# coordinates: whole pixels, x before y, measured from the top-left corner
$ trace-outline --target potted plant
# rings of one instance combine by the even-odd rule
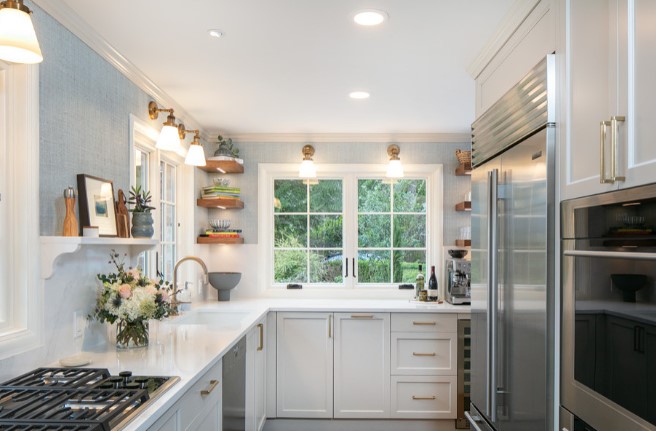
[[[130,198],[128,204],[134,206],[129,210],[133,213],[131,233],[134,238],[150,238],[154,235],[153,220],[151,210],[156,209],[150,205],[152,197],[149,191],[143,190],[142,190],[140,185],[132,187],[129,194]]]

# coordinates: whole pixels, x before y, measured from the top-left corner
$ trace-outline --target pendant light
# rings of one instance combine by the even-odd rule
[[[387,154],[390,156],[386,174],[387,178],[393,179],[400,178],[404,177],[404,171],[399,156],[400,150],[399,145],[393,144],[388,146],[387,150]]]
[[[178,127],[179,138],[183,140],[187,133],[193,133],[195,134],[192,142],[189,147],[184,164],[192,166],[206,166],[206,161],[203,148],[200,142],[199,134],[199,130],[186,130],[184,124],[180,124]]]
[[[43,62],[43,58],[30,15],[32,12],[28,7],[23,4],[23,0],[7,0],[0,2],[0,59],[16,63],[31,64]]]
[[[154,120],[158,118],[159,112],[168,112],[167,120],[164,123],[156,143],[156,148],[165,151],[180,152],[181,148],[181,143],[178,128],[175,117],[173,114],[174,110],[172,108],[164,109],[158,107],[156,102],[150,101],[148,107],[149,117]]]

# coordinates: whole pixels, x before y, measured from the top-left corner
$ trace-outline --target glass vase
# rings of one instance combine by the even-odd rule
[[[149,340],[149,322],[146,320],[139,320],[135,321],[119,320],[117,324],[116,337],[116,345],[117,349],[128,349],[144,347],[148,346]]]

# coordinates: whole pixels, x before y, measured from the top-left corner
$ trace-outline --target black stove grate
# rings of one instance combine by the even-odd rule
[[[119,376],[113,376],[105,369],[83,368],[40,368],[0,384],[0,431],[11,430],[80,430],[107,431],[121,429],[137,415],[140,410],[178,381],[179,377],[147,376],[134,376],[128,371],[119,373]]]

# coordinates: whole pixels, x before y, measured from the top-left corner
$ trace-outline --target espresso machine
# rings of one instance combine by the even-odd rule
[[[461,258],[452,258],[447,260],[445,265],[446,279],[446,301],[455,305],[470,304],[471,302],[470,286],[471,270],[471,262]]]

